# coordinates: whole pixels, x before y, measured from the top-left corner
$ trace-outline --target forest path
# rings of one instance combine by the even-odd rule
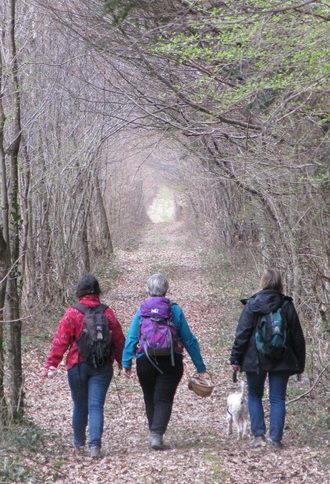
[[[185,357],[185,374],[177,392],[171,420],[165,438],[170,449],[159,453],[148,449],[148,434],[142,394],[135,375],[130,381],[122,376],[114,378],[106,400],[103,445],[104,458],[94,462],[88,457],[74,456],[71,446],[71,403],[63,364],[58,378],[46,381],[42,386],[36,375],[44,357],[38,349],[26,356],[26,397],[28,404],[27,413],[45,433],[43,453],[26,455],[25,463],[34,466],[42,477],[39,482],[80,483],[242,483],[311,483],[328,482],[322,464],[325,454],[302,445],[293,431],[286,431],[287,446],[279,452],[266,448],[250,450],[247,439],[240,443],[226,436],[226,395],[235,388],[231,381],[231,371],[225,364],[232,336],[232,330],[226,329],[224,322],[232,310],[233,290],[241,285],[232,273],[230,282],[224,281],[222,293],[211,288],[202,260],[202,253],[194,241],[189,240],[181,223],[177,222],[170,224],[151,224],[145,232],[138,248],[130,251],[118,251],[117,261],[121,274],[112,290],[103,297],[115,310],[126,331],[132,316],[145,296],[146,279],[154,272],[162,271],[166,273],[170,282],[169,297],[182,306],[191,327],[199,340],[206,365],[213,373],[216,386],[211,398],[201,399],[187,389],[188,376],[195,371],[189,357]]]

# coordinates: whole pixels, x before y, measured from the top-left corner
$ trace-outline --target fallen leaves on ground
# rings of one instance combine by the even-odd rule
[[[126,330],[132,317],[143,298],[147,279],[152,273],[162,270],[169,275],[170,283],[169,297],[182,306],[191,327],[199,340],[206,364],[212,372],[216,387],[211,397],[203,399],[188,391],[187,382],[194,369],[189,357],[185,357],[185,374],[177,392],[171,420],[165,438],[168,450],[157,452],[148,449],[148,434],[141,390],[135,376],[130,380],[117,375],[112,382],[105,406],[105,425],[103,439],[103,459],[93,461],[87,456],[75,455],[71,445],[71,401],[64,364],[60,369],[59,376],[53,380],[41,381],[40,370],[49,345],[42,350],[34,350],[25,355],[25,377],[27,414],[44,432],[44,450],[38,454],[22,455],[25,465],[34,468],[41,482],[74,483],[146,483],[268,483],[325,483],[329,477],[322,462],[326,462],[326,449],[315,451],[290,438],[290,431],[285,436],[285,449],[276,452],[267,447],[253,450],[248,446],[248,439],[242,442],[227,437],[225,396],[234,388],[226,361],[228,355],[221,345],[215,344],[220,340],[231,341],[232,335],[220,325],[231,312],[232,298],[227,302],[225,293],[217,294],[209,290],[207,274],[202,266],[198,250],[183,241],[184,228],[178,222],[170,233],[166,224],[151,225],[138,249],[133,252],[118,251],[117,258],[123,272],[116,285],[103,299],[113,307]],[[159,239],[167,240],[159,249]]]

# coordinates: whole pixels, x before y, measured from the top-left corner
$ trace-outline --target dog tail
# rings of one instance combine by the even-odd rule
[[[241,397],[243,401],[245,398],[245,381],[243,380],[241,380]]]

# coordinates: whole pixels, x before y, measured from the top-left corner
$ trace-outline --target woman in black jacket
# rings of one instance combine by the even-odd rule
[[[267,269],[261,279],[261,290],[248,299],[242,300],[244,307],[239,320],[231,353],[230,362],[234,370],[246,372],[248,388],[248,406],[251,423],[252,445],[257,446],[264,445],[266,429],[262,402],[265,381],[268,374],[269,386],[270,418],[270,426],[269,431],[270,443],[276,447],[282,447],[282,438],[285,419],[285,406],[286,390],[289,377],[294,374],[300,374],[304,371],[305,361],[305,340],[298,316],[291,298],[282,294],[283,290],[281,275],[277,270]],[[287,334],[286,349],[281,359],[272,359],[257,351],[255,336],[257,324],[262,316],[277,310],[281,307],[281,314],[287,326]]]

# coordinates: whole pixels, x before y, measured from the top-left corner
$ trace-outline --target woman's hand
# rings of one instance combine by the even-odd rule
[[[43,371],[42,375],[44,379],[45,378],[51,379],[55,378],[58,372],[58,369],[56,367],[52,366],[48,367],[50,368],[44,368]]]
[[[208,376],[208,372],[196,372],[196,374],[194,374],[200,378],[205,378],[203,377]]]
[[[240,365],[234,364],[231,365],[231,366],[233,370],[233,371],[238,372],[240,372],[241,368]]]

